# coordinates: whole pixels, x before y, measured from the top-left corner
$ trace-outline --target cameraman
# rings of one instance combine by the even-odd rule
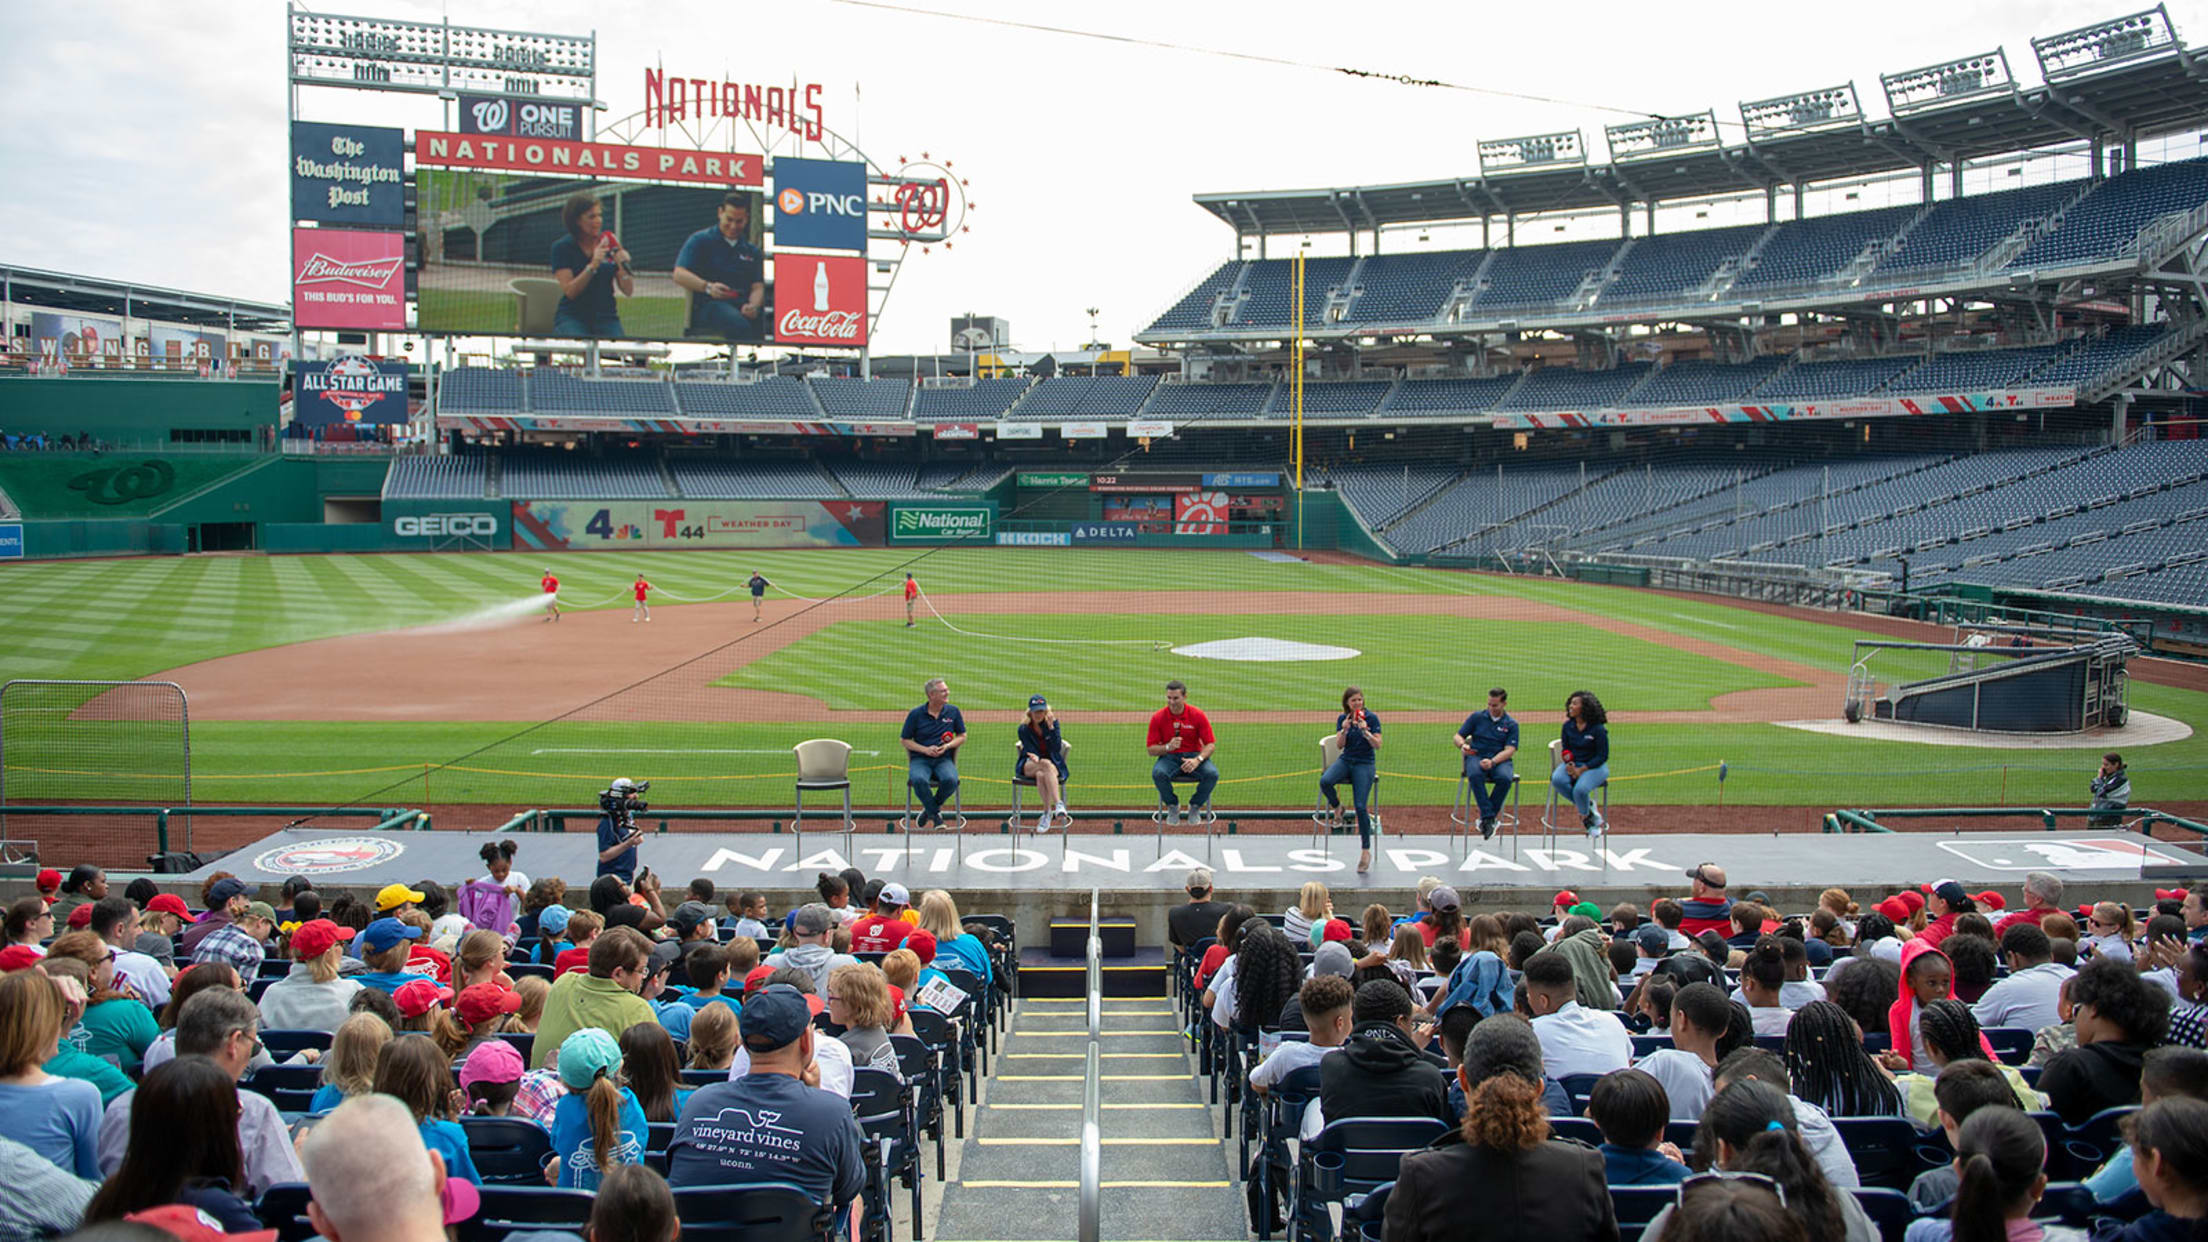
[[[600,796],[602,814],[596,828],[598,849],[596,874],[617,876],[627,885],[634,881],[638,860],[637,847],[646,834],[636,823],[636,815],[648,809],[642,797],[650,782],[639,783],[626,778],[618,778]]]

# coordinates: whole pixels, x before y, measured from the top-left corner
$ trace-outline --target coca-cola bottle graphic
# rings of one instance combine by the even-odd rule
[[[830,309],[828,269],[824,260],[816,264],[816,272],[813,284],[813,309],[817,312],[826,312]]]

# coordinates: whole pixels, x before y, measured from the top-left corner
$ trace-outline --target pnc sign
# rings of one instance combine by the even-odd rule
[[[776,247],[865,251],[867,243],[868,208],[866,170],[864,163],[777,157],[771,169],[775,185],[773,234]]]

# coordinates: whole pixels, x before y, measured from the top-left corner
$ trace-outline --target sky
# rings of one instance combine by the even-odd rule
[[[928,155],[966,178],[974,210],[954,248],[910,255],[875,330],[876,354],[948,350],[949,318],[969,312],[1008,319],[1019,349],[1075,348],[1090,339],[1090,306],[1102,339],[1120,345],[1233,252],[1233,231],[1189,201],[1193,193],[1368,184],[1474,174],[1476,141],[1579,128],[1599,158],[1601,126],[1653,113],[1737,115],[1737,102],[1854,81],[1868,113],[1885,114],[1877,76],[2003,47],[2020,82],[2039,82],[2029,40],[2137,11],[2143,5],[2011,0],[1859,0],[1841,10],[1773,7],[1699,21],[1692,10],[1610,2],[1348,6],[1337,3],[1126,0],[1109,6],[1041,0],[913,0],[914,13],[831,0],[791,0],[777,5],[557,0],[332,0],[328,12],[599,36],[599,91],[613,120],[642,108],[644,68],[657,64],[687,76],[824,83],[827,123],[885,165]],[[0,176],[12,209],[0,261],[265,301],[288,300],[284,6],[262,0],[68,5],[5,0],[9,34],[0,49]],[[311,88],[301,93],[303,119],[440,127],[436,99]],[[2181,40],[2208,43],[2208,0],[2176,0],[2168,6]],[[1108,41],[935,15],[945,13],[1110,34]],[[1347,76],[1325,65],[1446,81],[1441,89]],[[1312,253],[1341,252],[1337,238],[1316,240]]]

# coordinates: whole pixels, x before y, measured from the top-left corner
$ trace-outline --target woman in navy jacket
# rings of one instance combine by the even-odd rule
[[[1562,759],[1552,772],[1551,783],[1559,799],[1569,799],[1576,807],[1591,846],[1598,843],[1606,825],[1594,804],[1595,793],[1609,778],[1609,745],[1606,710],[1592,692],[1574,691],[1568,698],[1561,733]]]

